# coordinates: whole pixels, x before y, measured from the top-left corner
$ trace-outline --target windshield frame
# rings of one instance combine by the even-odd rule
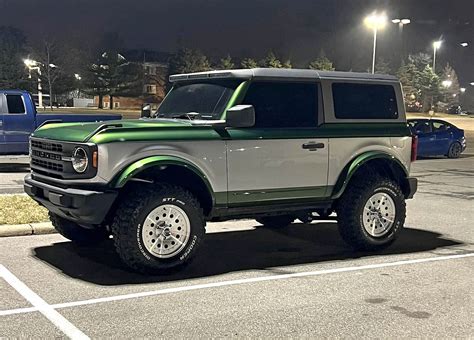
[[[200,120],[219,121],[223,119],[228,108],[232,106],[236,105],[236,100],[239,96],[238,95],[242,87],[246,82],[245,80],[237,78],[226,78],[224,79],[199,79],[176,82],[167,94],[154,114],[154,118],[161,119],[179,119],[194,120],[192,119]],[[160,109],[162,105],[177,88],[195,84],[214,84],[226,87],[232,90],[232,92],[227,100],[222,105],[223,109],[214,114],[206,113],[202,117],[202,114],[198,112],[187,112],[165,113],[160,113]],[[215,106],[219,105],[219,102],[224,94],[224,90],[220,98],[215,104]],[[208,116],[213,116],[212,118]]]

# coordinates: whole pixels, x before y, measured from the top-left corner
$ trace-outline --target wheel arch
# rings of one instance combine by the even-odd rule
[[[123,189],[129,185],[135,184],[146,185],[148,180],[152,180],[163,181],[180,185],[195,195],[201,203],[205,214],[209,214],[216,203],[216,195],[207,177],[202,170],[190,161],[180,157],[172,156],[149,156],[127,165],[116,175],[112,183],[113,189]]]
[[[394,156],[388,153],[380,151],[368,151],[357,156],[347,163],[343,169],[337,180],[331,195],[331,199],[338,199],[343,193],[348,185],[355,175],[370,167],[376,172],[381,175],[390,177],[391,178],[399,183],[404,194],[407,197],[409,193],[408,175],[408,171],[404,165]]]

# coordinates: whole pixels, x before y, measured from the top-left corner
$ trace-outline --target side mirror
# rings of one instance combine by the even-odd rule
[[[252,127],[255,125],[255,108],[251,105],[237,105],[230,108],[226,111],[226,126],[231,127],[239,128]]]
[[[151,105],[149,104],[145,104],[147,105],[143,105],[141,111],[141,116],[142,118],[146,118],[151,117]]]

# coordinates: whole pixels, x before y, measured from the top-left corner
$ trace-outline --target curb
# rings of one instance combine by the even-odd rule
[[[0,225],[0,237],[25,236],[30,235],[34,235],[49,234],[56,233],[56,231],[50,222],[44,222],[40,223],[21,224],[15,225]]]

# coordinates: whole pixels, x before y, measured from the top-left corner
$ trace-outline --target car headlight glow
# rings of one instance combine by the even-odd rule
[[[87,152],[82,147],[78,147],[74,149],[72,160],[72,165],[75,171],[79,173],[84,173],[87,169],[89,161],[88,158]]]

